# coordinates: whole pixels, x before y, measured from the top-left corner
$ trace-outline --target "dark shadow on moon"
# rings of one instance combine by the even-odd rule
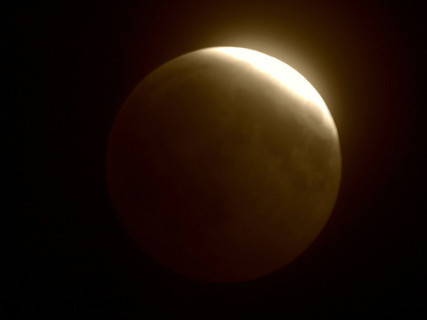
[[[117,211],[127,229],[142,249],[159,262],[186,276],[209,281],[242,281],[268,274],[295,259],[314,239],[324,226],[334,205],[340,178],[340,154],[336,131],[324,123],[321,111],[243,63],[236,63],[219,54],[193,53],[176,59],[149,75],[132,94],[117,118],[110,138],[108,158],[110,189]]]

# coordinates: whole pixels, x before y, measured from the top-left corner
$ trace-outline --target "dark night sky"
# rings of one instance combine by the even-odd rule
[[[3,138],[6,157],[6,206],[4,210],[6,245],[6,307],[17,318],[95,318],[153,319],[162,318],[236,319],[341,318],[370,319],[384,318],[421,319],[427,308],[425,302],[426,268],[426,221],[422,206],[423,157],[422,153],[421,106],[423,83],[421,61],[424,24],[420,7],[409,1],[400,3],[373,1],[241,1],[179,1],[84,1],[18,2],[8,8],[6,16],[6,71],[10,76],[2,118],[5,122]],[[226,45],[248,47],[277,57],[301,72],[317,89],[331,110],[340,135],[343,159],[342,185],[336,207],[328,224],[316,241],[300,258],[282,270],[262,279],[240,284],[209,284],[192,281],[164,270],[139,251],[121,227],[108,196],[105,174],[105,151],[109,132],[116,114],[127,95],[142,78],[161,64],[181,54],[205,47]]]

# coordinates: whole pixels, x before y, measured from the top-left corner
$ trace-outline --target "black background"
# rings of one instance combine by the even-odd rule
[[[5,314],[9,318],[122,318],[126,319],[195,318],[203,319],[244,318],[298,319],[331,317],[363,319],[385,318],[420,319],[425,315],[426,226],[421,185],[424,173],[421,119],[424,71],[421,60],[425,35],[421,6],[408,0],[404,3],[365,1],[221,1],[87,1],[17,2],[6,9],[5,65],[7,85],[2,115],[3,129],[2,140],[7,162],[4,181],[6,202],[3,212],[5,241]],[[115,215],[108,195],[105,174],[105,152],[109,133],[116,114],[133,87],[152,70],[174,57],[200,48],[226,45],[247,47],[275,56],[297,69],[317,88],[333,114],[340,136],[343,159],[342,185],[336,207],[328,224],[316,241],[300,258],[285,268],[265,278],[238,284],[211,284],[195,282],[163,269],[143,254],[125,233]]]

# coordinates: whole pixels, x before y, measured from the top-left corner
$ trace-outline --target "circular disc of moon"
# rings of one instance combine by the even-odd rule
[[[107,153],[107,170],[109,189],[116,211],[126,230],[143,251],[160,264],[182,275],[199,280],[213,282],[233,282],[250,280],[270,274],[296,259],[314,240],[324,227],[333,209],[339,189],[341,173],[341,159],[338,135],[334,122],[322,98],[308,81],[290,66],[270,56],[248,49],[229,47],[214,47],[189,53],[172,60],[148,75],[132,92],[117,116],[110,135]]]

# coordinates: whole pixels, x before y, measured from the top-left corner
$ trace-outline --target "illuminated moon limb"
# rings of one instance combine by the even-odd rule
[[[307,79],[294,69],[285,63],[275,58],[254,50],[244,48],[232,47],[217,47],[211,49],[224,53],[237,59],[242,60],[250,64],[254,67],[276,80],[302,98],[306,100],[310,101],[320,108],[322,112],[329,122],[333,122],[332,117],[324,101],[316,90]]]

